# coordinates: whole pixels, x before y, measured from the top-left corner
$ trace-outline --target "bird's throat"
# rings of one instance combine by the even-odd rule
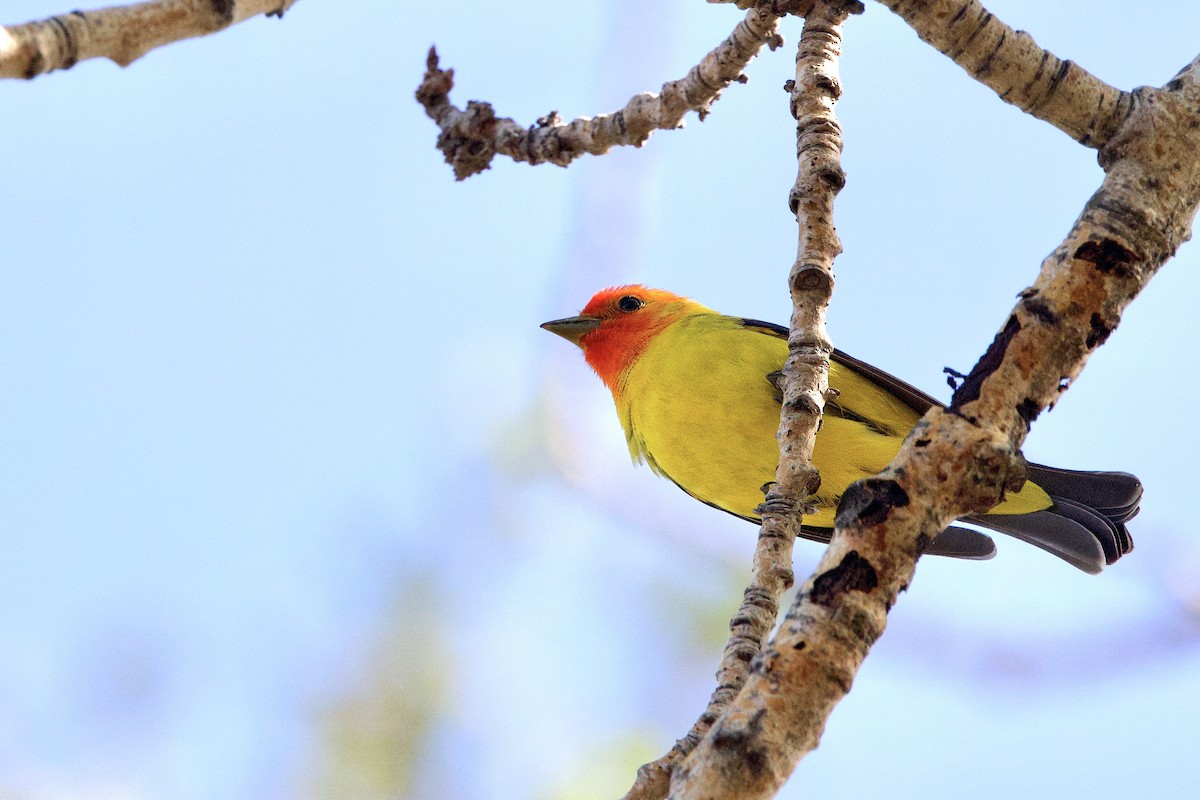
[[[657,319],[647,320],[637,320],[638,324],[621,324],[621,320],[615,320],[586,335],[581,341],[586,361],[619,400],[624,377],[652,340],[664,329],[676,321],[676,317],[663,316]]]

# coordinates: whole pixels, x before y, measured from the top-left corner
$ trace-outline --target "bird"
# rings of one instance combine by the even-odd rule
[[[757,524],[764,490],[774,480],[778,458],[777,432],[782,396],[776,382],[788,353],[786,328],[763,321],[721,314],[684,296],[640,285],[622,285],[598,291],[577,316],[549,321],[540,326],[580,347],[586,361],[611,392],[631,456],[699,501]],[[939,401],[884,371],[835,349],[830,357],[829,386],[837,391],[827,400],[811,458],[822,479],[799,535],[820,542],[830,541],[839,500],[851,482],[877,474],[891,461],[918,419]],[[1134,548],[1125,524],[1138,512],[1143,489],[1137,477],[1123,472],[1065,470],[1027,462],[1027,482],[986,513],[967,516],[962,521],[1010,535],[1042,548],[1087,573],[1096,574]],[[925,553],[979,560],[993,558],[996,546],[989,535],[953,524],[934,538]]]

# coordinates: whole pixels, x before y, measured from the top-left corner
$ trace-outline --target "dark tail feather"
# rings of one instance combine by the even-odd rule
[[[938,534],[926,548],[923,553],[972,560],[988,560],[995,556],[996,550],[993,540],[986,534],[971,529],[954,526],[950,526]],[[832,529],[801,526],[800,537],[828,544],[832,535]],[[761,522],[756,519],[750,519],[757,523]]]
[[[950,526],[938,534],[924,551],[928,554],[973,560],[987,560],[993,558],[996,552],[995,545],[990,536],[980,532],[955,526]]]
[[[1137,514],[1143,491],[1142,484],[1134,475],[1121,472],[1094,472],[1074,471],[1048,467],[1030,463],[1027,472],[1028,478],[1051,495],[1068,499],[1087,506],[1101,513],[1115,523],[1126,523]]]
[[[1143,487],[1135,476],[1118,472],[1087,472],[1066,470],[1029,464],[1028,477],[1047,492],[1055,504],[1053,508],[1029,514],[1013,515],[992,514],[972,516],[968,521],[1012,536],[1047,550],[1086,572],[1095,574],[1133,549],[1133,543],[1124,523],[1137,515]]]

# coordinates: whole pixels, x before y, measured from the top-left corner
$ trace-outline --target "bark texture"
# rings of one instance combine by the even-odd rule
[[[830,548],[791,606],[775,639],[762,648],[783,590],[792,583],[791,550],[805,499],[819,484],[809,459],[827,388],[829,344],[823,314],[833,286],[832,261],[841,249],[832,221],[832,203],[842,184],[840,131],[832,109],[841,91],[836,72],[841,23],[859,4],[843,0],[712,0],[750,9],[739,29],[684,80],[693,84],[635,98],[617,114],[562,125],[553,114],[530,131],[494,116],[488,104],[472,103],[464,113],[448,103],[451,75],[438,69],[433,55],[418,97],[442,130],[438,143],[461,178],[486,168],[496,152],[531,163],[567,163],[584,152],[602,153],[615,144],[641,144],[655,128],[676,127],[689,107],[703,111],[764,43],[776,43],[776,18],[792,13],[806,17],[791,100],[797,123],[798,178],[790,199],[800,227],[798,254],[789,276],[793,310],[780,429],[780,468],[766,500],[752,583],[733,622],[712,701],[691,731],[662,760],[643,766],[627,798],[771,798],[804,754],[816,746],[831,709],[849,690],[859,666],[886,626],[887,613],[912,580],[918,558],[932,538],[955,519],[991,508],[1026,479],[1019,449],[1034,419],[1062,393],[1117,325],[1124,309],[1190,233],[1200,200],[1200,57],[1162,88],[1115,89],[997,20],[976,0],[879,0],[906,20],[920,36],[1006,100],[1098,151],[1106,177],[1061,245],[1044,260],[1037,280],[1022,295],[987,350],[956,390],[949,409],[934,408],[918,423],[891,465],[877,476],[854,484],[843,495]]]
[[[751,9],[734,31],[683,78],[665,83],[658,94],[641,93],[616,112],[564,122],[554,110],[527,129],[511,119],[497,117],[491,103],[470,100],[465,110],[455,107],[447,97],[453,86],[453,70],[441,70],[435,48],[429,51],[424,78],[415,96],[440,129],[437,144],[460,181],[487,169],[497,153],[531,165],[550,163],[565,166],[584,154],[601,155],[617,145],[641,146],[654,131],[681,128],[687,111],[697,111],[702,120],[723,89],[733,82],[746,82],[742,71],[765,44],[773,49],[783,42],[777,34],[778,16],[765,10]]]
[[[123,68],[155,48],[174,42],[214,33],[258,14],[280,17],[297,0],[153,0],[130,5],[67,13],[42,20],[0,28],[0,78],[32,78],[51,71],[69,69],[79,62],[94,58],[108,58]]]
[[[751,661],[760,651],[778,616],[780,596],[793,585],[792,551],[799,524],[798,512],[774,515],[775,522],[761,527],[754,558],[752,576],[738,611],[730,621],[730,637],[726,643],[716,675],[717,685],[706,708],[688,732],[662,757],[639,768],[634,784],[623,800],[647,800],[666,797],[676,768],[708,734],[712,726],[738,694],[749,676]],[[775,30],[780,15],[788,13],[787,9],[765,8],[772,4],[754,3],[739,27],[747,26],[753,19],[756,26],[768,26],[777,46],[781,42]],[[777,508],[795,506],[777,495],[767,495]],[[734,34],[705,59],[727,46],[737,33],[736,29]],[[826,350],[824,379],[827,384],[828,354]]]
[[[776,477],[760,509],[763,518],[754,555],[751,581],[730,624],[731,631],[717,675],[718,685],[703,715],[666,756],[643,766],[625,800],[665,797],[675,786],[680,761],[713,737],[708,730],[744,686],[752,659],[758,656],[778,617],[780,596],[794,585],[792,553],[806,499],[818,489],[820,479],[810,460],[828,387],[829,358],[833,347],[826,334],[825,313],[833,287],[832,263],[842,249],[833,224],[833,201],[845,182],[840,163],[841,131],[832,109],[841,93],[837,64],[841,43],[841,25],[847,16],[864,10],[857,0],[815,5],[810,1],[805,8],[812,13],[805,23],[798,49],[795,80],[789,82],[792,115],[797,119],[798,174],[789,200],[799,226],[798,254],[789,279],[793,304],[788,357],[781,382],[785,406],[794,413],[783,415],[777,436],[783,453]],[[767,5],[771,14],[795,13],[795,3],[747,3],[751,14],[761,14]]]
[[[1200,200],[1200,65],[1198,58],[1162,89],[1142,87],[1129,95],[1128,109],[1099,152],[1107,176],[1062,244],[1044,261],[1037,282],[1023,293],[990,347],[956,391],[949,410],[933,409],[919,422],[895,460],[881,475],[853,484],[843,497],[831,546],[789,610],[779,632],[754,663],[752,677],[729,709],[672,782],[672,797],[749,799],[773,797],[801,756],[816,746],[828,714],[850,687],[859,666],[886,626],[886,614],[911,581],[919,554],[934,535],[959,516],[988,509],[1025,481],[1018,450],[1033,420],[1058,397],[1116,325],[1124,308],[1188,237]]]
[[[1108,85],[1072,61],[1061,59],[1040,47],[1028,33],[1014,30],[989,12],[978,0],[879,0],[906,21],[922,39],[950,58],[972,76],[996,92],[1001,99],[1055,126],[1083,144],[1097,148],[1104,147],[1130,109],[1130,95]]]
[[[788,277],[793,306],[789,336],[789,353],[782,375],[783,409],[777,437],[781,452],[775,480],[762,507],[762,523],[754,564],[755,580],[789,586],[793,583],[792,545],[800,529],[804,501],[820,487],[820,477],[810,461],[828,388],[829,360],[833,347],[826,333],[825,315],[834,284],[832,265],[842,248],[833,221],[834,200],[846,181],[840,162],[843,138],[833,109],[842,92],[838,71],[843,25],[849,15],[863,11],[860,3],[817,3],[806,17],[797,54],[795,78],[790,84],[792,113],[797,121],[797,178],[788,200],[798,222],[798,254]],[[787,682],[764,687],[763,653],[757,652],[749,682],[702,742],[672,775],[670,798],[772,796],[791,773],[801,753],[814,748],[829,709],[807,704],[813,685],[825,689],[832,675],[815,670],[789,673]],[[796,743],[786,727],[793,724],[797,712],[813,715],[812,723],[798,729],[812,740]],[[832,677],[843,690],[820,692],[830,707],[849,687],[850,677]],[[779,593],[760,612],[776,619]],[[845,657],[831,662],[835,668],[846,661]],[[779,713],[779,706],[792,708],[790,713]],[[851,585],[862,581],[850,576]]]

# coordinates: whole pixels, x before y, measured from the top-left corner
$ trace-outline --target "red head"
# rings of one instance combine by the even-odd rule
[[[654,336],[673,322],[692,313],[710,311],[704,306],[670,292],[638,285],[628,285],[604,289],[592,297],[579,316],[544,323],[542,327],[571,341],[583,349],[586,360],[610,389],[616,391],[619,378]]]

